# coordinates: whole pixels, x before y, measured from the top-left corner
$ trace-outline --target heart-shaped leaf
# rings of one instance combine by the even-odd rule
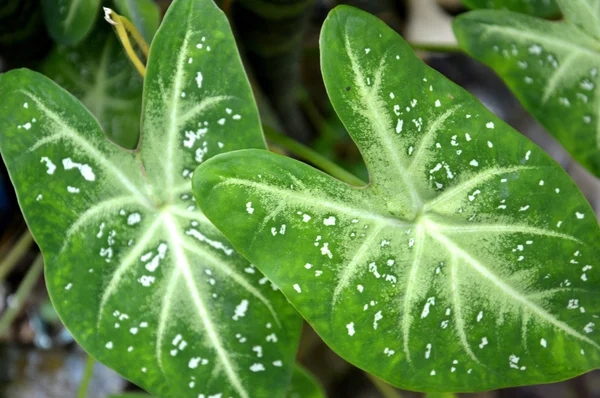
[[[300,365],[296,365],[290,386],[286,396],[286,398],[325,398],[326,396],[321,386],[314,376],[301,366]]]
[[[103,23],[98,25],[89,37],[75,48],[62,45],[57,46],[43,63],[41,71],[71,93],[81,100],[98,120],[107,136],[114,142],[128,149],[136,149],[139,140],[141,107],[142,103],[142,80],[125,55],[117,38],[108,24]]]
[[[81,103],[46,77],[24,69],[0,75],[0,148],[29,227],[44,255],[48,289],[59,316],[77,340],[92,356],[158,397],[182,397],[208,396],[239,397],[285,396],[292,373],[301,320],[277,290],[254,267],[241,257],[197,208],[192,197],[190,179],[195,166],[218,153],[239,148],[265,148],[255,103],[225,16],[210,0],[175,0],[152,44],[145,83],[142,136],[139,151],[126,151],[106,140],[97,122]]]
[[[600,92],[597,88],[600,63],[600,26],[600,1],[570,0],[561,0],[560,4],[568,21],[551,22],[507,11],[489,10],[478,10],[459,16],[454,23],[454,29],[461,47],[472,56],[490,66],[502,77],[524,106],[569,152],[578,161],[595,175],[600,177]]]
[[[555,17],[560,15],[560,9],[554,0],[463,0],[463,3],[469,7],[475,9],[485,8],[498,9],[504,9],[542,17]]]
[[[50,36],[57,42],[62,44],[71,45],[77,44],[85,38],[90,32],[96,21],[101,1],[102,0],[41,0],[44,17]]]
[[[372,178],[368,187],[352,187],[297,161],[261,150],[245,150],[217,156],[200,166],[194,174],[194,192],[201,208],[242,254],[259,267],[283,292],[326,342],[343,358],[398,387],[426,391],[470,391],[562,380],[599,366],[600,348],[597,336],[599,302],[598,243],[600,232],[592,210],[568,175],[543,151],[492,114],[472,96],[421,62],[396,33],[375,17],[350,7],[338,7],[328,16],[321,34],[321,65],[327,90],[335,109],[361,151]]]

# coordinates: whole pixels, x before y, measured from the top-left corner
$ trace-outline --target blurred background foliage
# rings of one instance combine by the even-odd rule
[[[364,180],[369,180],[359,152],[350,139],[328,100],[320,73],[318,42],[320,27],[330,9],[341,3],[355,6],[378,16],[412,43],[424,61],[475,95],[494,112],[551,154],[569,172],[597,212],[600,206],[600,182],[574,162],[564,150],[520,105],[498,77],[485,67],[458,51],[450,23],[452,18],[470,7],[497,7],[511,3],[515,10],[553,19],[560,18],[559,11],[553,2],[543,8],[524,5],[524,0],[248,0],[219,0],[218,4],[228,15],[239,44],[267,131],[279,131],[312,148]],[[139,133],[142,81],[126,57],[110,26],[102,20],[101,5],[112,7],[132,20],[146,40],[150,40],[170,2],[166,0],[90,0],[87,17],[77,17],[73,35],[55,26],[66,0],[1,0],[0,5],[0,73],[14,68],[25,67],[41,71],[80,99],[99,120],[108,136],[126,148],[136,148],[137,136],[127,132]],[[145,395],[112,371],[98,363],[86,367],[86,356],[60,322],[47,296],[42,275],[42,262],[21,215],[4,165],[0,162],[0,398],[76,397],[84,375],[92,371],[87,397],[105,397],[125,393]],[[297,359],[319,380],[329,397],[367,398],[420,397],[424,394],[397,390],[352,366],[333,353],[306,324]],[[459,395],[463,397],[499,398],[508,397],[600,397],[600,374],[596,371],[562,383]],[[316,392],[301,388],[309,385],[310,374],[303,371],[294,376],[299,386],[288,395],[295,398],[317,398]],[[272,150],[283,152],[272,139]],[[430,394],[430,398],[454,395]]]

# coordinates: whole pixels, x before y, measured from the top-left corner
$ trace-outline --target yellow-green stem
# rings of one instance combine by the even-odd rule
[[[10,250],[6,256],[0,261],[0,282],[2,282],[6,277],[24,256],[33,242],[33,238],[28,229],[21,236],[16,243]]]
[[[81,383],[79,387],[77,398],[86,398],[90,382],[93,374],[94,364],[95,366],[95,360],[89,355],[87,355],[86,363],[85,365],[84,372]]]
[[[34,287],[40,276],[43,270],[43,258],[40,252],[36,258],[21,283],[13,297],[11,303],[0,317],[0,337],[6,331],[20,312],[24,303]]]
[[[364,186],[367,184],[359,178],[308,147],[296,141],[291,138],[276,131],[264,124],[263,128],[267,139],[273,143],[278,145],[287,150],[291,153],[321,169],[334,177],[351,185],[358,186]]]
[[[114,26],[117,35],[127,55],[140,75],[145,78],[146,71],[145,62],[142,62],[137,55],[129,39],[130,34],[146,58],[147,60],[149,52],[149,47],[139,32],[131,22],[125,17],[118,14],[113,10],[109,8],[105,8],[105,20]]]

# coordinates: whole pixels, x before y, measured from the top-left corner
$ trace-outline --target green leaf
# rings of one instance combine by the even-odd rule
[[[471,391],[558,381],[600,366],[600,345],[597,338],[599,302],[598,245],[600,233],[593,211],[568,175],[543,151],[492,114],[472,96],[418,60],[407,43],[378,18],[349,7],[338,7],[328,16],[321,33],[321,71],[333,106],[361,151],[370,174],[370,185],[357,189],[297,161],[261,150],[244,150],[216,156],[199,167],[193,176],[194,193],[203,211],[238,250],[275,283],[329,346],[346,360],[400,388],[432,392]]]
[[[554,0],[463,0],[463,3],[467,6],[473,9],[489,8],[494,9],[504,9],[541,17],[545,18],[550,17],[555,17],[560,15],[560,9]]]
[[[46,263],[45,274],[50,297],[60,317],[80,345],[94,357],[155,396],[175,398],[222,395],[226,397],[284,397],[294,368],[294,358],[300,331],[300,318],[273,285],[237,252],[196,207],[191,192],[191,174],[195,166],[210,157],[229,150],[265,147],[255,104],[226,16],[209,0],[175,0],[153,42],[145,82],[142,137],[139,151],[126,151],[106,140],[97,122],[81,103],[44,76],[27,70],[16,70],[0,75],[0,90],[3,100],[0,106],[0,149],[31,232],[42,251]],[[197,73],[202,72],[203,80],[200,86]]]
[[[312,374],[299,364],[296,365],[289,389],[285,398],[325,398],[326,396],[322,387]]]
[[[48,30],[52,38],[59,43],[69,45],[75,45],[84,39],[90,32],[96,21],[101,0],[41,0],[45,19]]]
[[[600,38],[600,0],[557,0],[562,10],[566,20],[577,25],[590,35]]]
[[[151,43],[152,39],[158,28],[160,21],[160,10],[154,0],[112,0],[116,8],[119,13],[127,17],[136,27],[147,42]]]
[[[41,72],[48,76],[83,102],[100,123],[104,131],[111,140],[127,149],[136,149],[139,140],[141,107],[142,101],[142,80],[127,58],[110,26],[102,22],[87,39],[75,48],[62,45],[56,47],[41,66]]]
[[[600,177],[600,97],[598,87],[598,71],[600,67],[600,41],[573,24],[569,22],[550,22],[506,11],[478,10],[459,16],[454,23],[454,29],[460,45],[468,54],[490,66],[501,76],[523,105],[569,152],[578,161],[595,175]],[[567,18],[572,14],[565,8]]]

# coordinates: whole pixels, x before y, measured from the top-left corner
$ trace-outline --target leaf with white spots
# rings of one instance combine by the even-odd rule
[[[524,106],[569,152],[572,156],[595,175],[600,177],[600,91],[598,87],[600,67],[600,0],[560,0],[559,4],[563,9],[566,21],[553,22],[503,10],[479,10],[461,15],[454,21],[454,30],[460,45],[468,54],[490,66],[502,77]]]
[[[91,31],[96,21],[98,14],[101,0],[42,0],[41,4],[43,8],[43,15],[50,35],[56,42],[67,45],[75,45],[84,39]]]
[[[0,74],[0,148],[27,222],[44,255],[47,286],[57,313],[78,342],[95,358],[154,395],[173,398],[211,396],[245,398],[266,396],[284,397],[292,374],[301,320],[274,285],[244,259],[198,209],[191,192],[191,175],[197,164],[227,150],[265,147],[254,100],[225,15],[210,0],[175,0],[151,47],[145,84],[142,137],[138,151],[124,150],[106,139],[97,121],[81,103],[46,77],[24,69]],[[195,83],[196,70],[202,70],[207,84],[200,90]],[[203,51],[196,46],[204,42],[211,45],[211,51]]]
[[[369,169],[371,183],[365,187],[352,187],[295,160],[261,150],[243,150],[213,157],[194,172],[194,192],[204,212],[243,255],[269,277],[322,337],[341,357],[394,385],[411,390],[438,391],[472,391],[561,380],[600,366],[598,266],[600,232],[591,207],[561,167],[539,148],[496,117],[468,93],[422,63],[403,40],[379,19],[352,8],[340,6],[328,16],[321,34],[321,61],[325,84],[333,105],[361,152]],[[286,234],[270,233],[285,223]],[[404,120],[404,130],[396,133],[397,120]],[[570,299],[578,300],[576,309],[567,308]]]
[[[489,8],[492,9],[504,9],[541,17],[555,17],[560,15],[560,9],[554,0],[463,0],[464,4],[473,9]]]
[[[83,102],[100,123],[104,131],[112,141],[128,149],[135,149],[139,139],[142,96],[142,80],[126,56],[109,24],[101,22],[87,39],[76,47],[60,45],[55,48],[41,66],[41,71]]]

